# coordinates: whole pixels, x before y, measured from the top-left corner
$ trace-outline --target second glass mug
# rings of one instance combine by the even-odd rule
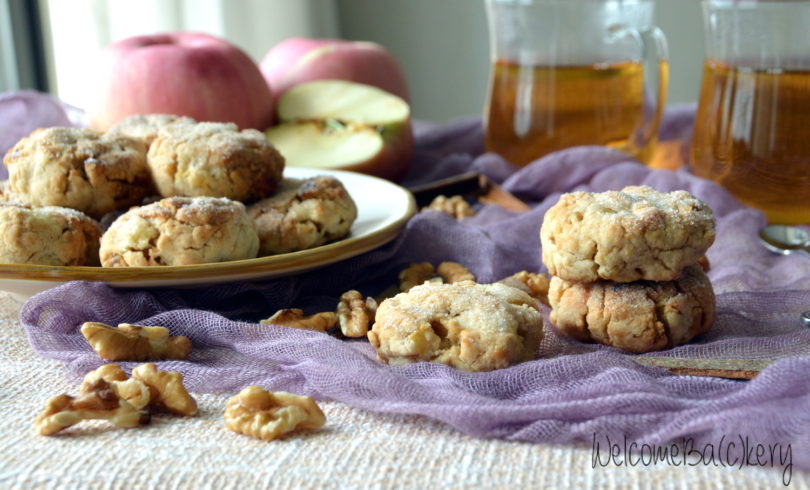
[[[523,166],[548,153],[573,146],[595,144],[609,146],[626,152],[646,162],[651,159],[666,93],[668,70],[666,41],[661,31],[652,25],[653,0],[485,0],[489,25],[491,66],[488,95],[484,118],[486,148],[501,155],[515,165]]]

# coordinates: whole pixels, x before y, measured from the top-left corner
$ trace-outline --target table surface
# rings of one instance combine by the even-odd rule
[[[76,394],[78,387],[68,381],[65,364],[37,356],[29,346],[18,318],[20,304],[0,291],[0,328],[8,335],[0,354],[0,413],[2,440],[0,447],[0,488],[245,488],[398,487],[571,488],[594,487],[619,488],[704,488],[708,487],[771,488],[781,487],[783,468],[729,468],[710,466],[592,466],[592,445],[550,445],[480,439],[464,435],[451,427],[421,416],[378,414],[327,401],[320,404],[327,417],[327,425],[321,430],[271,442],[263,442],[230,432],[223,426],[223,407],[230,394],[196,394],[200,413],[194,417],[156,415],[148,427],[121,430],[101,421],[86,421],[53,437],[35,435],[32,421],[47,399],[61,393]],[[809,488],[810,474],[793,469],[790,488]]]

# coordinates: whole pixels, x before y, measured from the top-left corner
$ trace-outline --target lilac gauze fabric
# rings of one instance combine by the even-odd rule
[[[757,443],[791,444],[796,467],[810,469],[810,331],[801,325],[800,312],[810,309],[810,259],[769,254],[756,242],[756,231],[765,221],[761,214],[738,203],[720,187],[683,171],[651,170],[619,152],[600,147],[579,147],[552,154],[518,171],[496,155],[483,153],[481,121],[474,117],[442,125],[417,124],[414,166],[405,183],[423,182],[473,169],[483,172],[535,207],[518,215],[493,206],[483,207],[476,216],[460,222],[433,210],[416,215],[396,240],[374,251],[316,271],[276,280],[173,290],[121,290],[97,283],[70,283],[36,295],[24,304],[20,316],[33,349],[45,357],[66,361],[75,379],[102,363],[78,332],[82,322],[160,324],[191,338],[195,348],[188,361],[160,362],[161,368],[182,372],[192,392],[235,391],[248,384],[302,393],[378,412],[419,414],[445,422],[471,435],[538,442],[590,441],[595,434],[658,444],[684,437],[715,443],[722,437],[748,436]],[[334,308],[339,295],[352,287],[372,296],[396,281],[397,272],[410,262],[454,260],[468,266],[481,282],[495,281],[520,270],[543,271],[538,233],[544,213],[562,193],[575,190],[601,191],[642,183],[664,191],[684,188],[710,204],[718,219],[717,241],[709,251],[710,275],[717,293],[718,315],[713,330],[685,346],[646,355],[709,358],[781,358],[750,382],[675,375],[661,369],[642,367],[617,349],[567,340],[546,321],[545,338],[534,361],[488,373],[467,373],[439,364],[421,363],[396,368],[379,363],[367,341],[341,340],[331,336],[255,323],[281,307],[301,307],[308,313]],[[669,109],[661,130],[662,139],[688,138],[694,107]]]

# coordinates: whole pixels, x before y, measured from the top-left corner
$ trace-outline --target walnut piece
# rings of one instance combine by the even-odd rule
[[[76,397],[65,394],[59,395],[48,400],[44,411],[37,416],[34,424],[38,433],[42,435],[52,435],[83,420],[92,419],[98,419],[107,420],[120,427],[135,427],[149,422],[150,418],[149,413],[138,409],[117,395],[109,383],[99,378],[97,381],[88,387],[88,391]]]
[[[268,441],[275,439],[296,429],[316,429],[322,427],[326,421],[325,416],[312,397],[295,395],[287,392],[269,392],[258,386],[249,386],[227,401],[224,417],[226,427],[235,432]]]
[[[128,324],[119,324],[117,328],[98,322],[85,322],[81,328],[82,334],[101,358],[114,361],[135,361],[173,359],[186,359],[191,351],[191,342],[186,336],[170,336],[169,330],[164,327],[156,326],[143,326]]]
[[[443,280],[443,282],[451,284],[464,281],[476,281],[475,277],[467,268],[460,264],[455,262],[441,262],[436,270]]]
[[[333,326],[337,321],[337,315],[332,312],[322,312],[309,316],[305,317],[302,310],[298,309],[283,309],[278,311],[268,318],[260,321],[260,324],[272,324],[305,330],[324,332]]]
[[[550,279],[548,275],[541,273],[532,273],[525,271],[521,271],[500,281],[499,282],[522,290],[543,304],[549,306],[548,291],[549,291]]]
[[[127,375],[119,365],[115,364],[105,364],[97,369],[86,374],[83,380],[80,390],[83,393],[91,392],[98,381],[103,380],[109,383],[112,388],[119,397],[125,400],[136,408],[141,409],[148,406],[151,399],[151,393],[149,387],[139,380],[134,378],[127,379]]]
[[[474,216],[476,213],[469,204],[461,195],[455,195],[449,198],[443,195],[438,195],[425,209],[431,209],[443,212],[453,217],[457,220],[461,220],[468,217]]]
[[[399,287],[402,292],[406,292],[414,287],[429,281],[441,282],[441,278],[437,277],[433,265],[427,262],[422,262],[420,263],[413,263],[399,273]]]
[[[698,258],[698,263],[702,268],[704,272],[709,272],[711,266],[708,257],[704,255],[699,260]]]
[[[150,405],[174,413],[182,415],[194,415],[197,410],[197,404],[195,400],[186,390],[183,384],[183,376],[178,372],[161,371],[152,363],[145,363],[134,368],[132,372],[132,378],[140,381],[148,387],[150,392]]]
[[[341,331],[345,337],[359,338],[366,336],[370,327],[374,322],[375,315],[377,307],[377,303],[372,297],[363,298],[362,294],[355,290],[350,290],[341,295],[340,300],[337,306],[337,316]]]

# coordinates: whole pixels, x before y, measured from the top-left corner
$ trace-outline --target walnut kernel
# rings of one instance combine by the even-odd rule
[[[260,324],[274,324],[299,329],[323,332],[334,326],[337,321],[337,315],[332,312],[322,312],[309,316],[305,317],[302,310],[298,309],[283,309],[278,311],[268,318],[260,321]]]
[[[157,326],[143,326],[127,324],[119,324],[117,328],[98,322],[85,322],[81,328],[82,334],[101,358],[114,361],[135,361],[173,359],[186,359],[191,350],[191,342],[186,336],[170,336],[168,328]]]
[[[549,305],[548,294],[550,279],[548,275],[541,273],[532,273],[525,271],[521,271],[500,281],[502,283],[522,290],[540,302],[547,306]]]
[[[287,392],[269,392],[258,386],[248,386],[241,391],[227,402],[224,416],[226,427],[235,432],[268,441],[275,439],[296,429],[316,429],[322,427],[326,421],[325,416],[316,403],[311,397],[295,395]]]
[[[363,298],[362,294],[355,290],[350,290],[341,295],[340,300],[337,306],[337,314],[339,325],[344,336],[356,338],[363,337],[368,333],[369,328],[373,323],[377,307],[377,303],[372,297]]]
[[[442,278],[437,278],[433,265],[427,262],[422,262],[420,263],[412,263],[405,269],[400,272],[398,277],[401,291],[406,292],[412,288],[430,280],[436,280],[440,282]]]
[[[100,379],[87,389],[91,390],[76,397],[65,394],[59,395],[48,400],[45,409],[36,417],[34,425],[40,435],[51,435],[84,420],[91,419],[100,419],[107,420],[120,427],[133,427],[150,422],[149,413],[139,410],[118,396],[109,384],[104,379]]]
[[[436,210],[447,214],[453,217],[457,220],[461,220],[465,218],[473,216],[476,214],[467,201],[460,195],[455,195],[449,198],[443,195],[438,195],[425,209]]]
[[[84,393],[91,392],[100,380],[107,382],[119,397],[125,400],[136,408],[141,409],[149,405],[151,397],[151,393],[149,388],[142,382],[134,378],[127,379],[125,372],[116,364],[106,364],[93,371],[86,374],[81,385],[80,391]]]
[[[443,280],[443,282],[451,284],[464,281],[476,281],[475,277],[467,268],[460,264],[455,262],[441,262],[436,270]]]
[[[132,378],[140,381],[148,387],[150,392],[150,406],[155,406],[180,415],[194,415],[197,410],[197,405],[195,400],[186,390],[183,384],[183,376],[178,372],[161,371],[152,363],[145,363],[134,368],[132,372]]]

